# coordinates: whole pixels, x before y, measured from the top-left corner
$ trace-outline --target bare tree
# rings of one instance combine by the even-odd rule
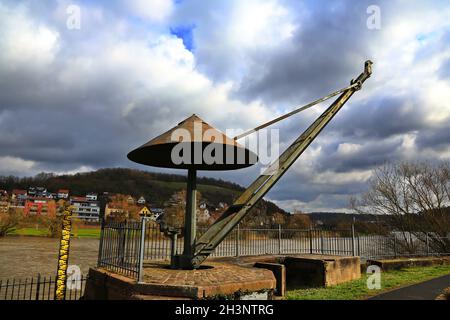
[[[374,170],[368,191],[358,200],[352,200],[351,207],[359,213],[367,213],[383,215],[382,221],[393,231],[400,236],[401,243],[408,252],[414,252],[417,248],[417,239],[423,243],[428,243],[433,250],[441,252],[449,252],[450,247],[450,164],[445,162],[435,164],[427,162],[397,162],[399,163],[387,164]]]
[[[21,221],[23,217],[22,211],[15,208],[10,208],[8,213],[0,213],[0,237],[6,236],[10,232],[14,231]]]

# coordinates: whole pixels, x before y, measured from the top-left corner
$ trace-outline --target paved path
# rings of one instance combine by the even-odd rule
[[[413,285],[401,288],[391,291],[369,298],[369,300],[433,300],[439,295],[440,295],[445,288],[450,287],[450,274],[443,276],[437,278]]]

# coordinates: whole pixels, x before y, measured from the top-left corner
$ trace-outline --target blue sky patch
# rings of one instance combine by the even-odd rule
[[[171,34],[172,34],[179,38],[183,40],[184,45],[188,50],[192,52],[194,48],[193,30],[195,29],[195,25],[184,25],[180,26],[172,27],[170,29]]]

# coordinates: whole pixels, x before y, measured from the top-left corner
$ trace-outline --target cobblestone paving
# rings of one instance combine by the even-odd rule
[[[173,270],[161,265],[148,265],[145,269],[144,282],[149,283],[172,285],[205,286],[242,283],[245,282],[264,281],[268,279],[268,270],[265,269],[251,268],[219,262],[208,262],[203,268],[196,270]]]

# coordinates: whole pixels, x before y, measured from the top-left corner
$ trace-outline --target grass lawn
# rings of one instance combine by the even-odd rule
[[[72,233],[73,237],[84,238],[99,238],[100,236],[100,227],[96,228],[76,228],[72,229]],[[21,228],[17,229],[12,232],[11,231],[11,235],[34,236],[47,236],[47,230],[44,228],[38,228],[38,229],[30,227],[24,227],[26,228]]]
[[[369,290],[367,287],[367,275],[363,274],[361,279],[338,285],[326,288],[313,288],[288,291],[286,297],[289,300],[357,300],[362,299],[379,294],[385,291],[424,281],[450,273],[450,265],[445,265],[441,266],[417,267],[385,272],[381,273],[381,289],[377,290]]]
[[[72,232],[75,237],[84,238],[100,238],[100,227],[96,228],[78,228],[78,230],[72,230]]]
[[[47,236],[47,230],[43,228],[38,228],[38,229],[30,227],[25,227],[27,228],[20,228],[13,231],[9,234],[15,235],[32,236]]]

